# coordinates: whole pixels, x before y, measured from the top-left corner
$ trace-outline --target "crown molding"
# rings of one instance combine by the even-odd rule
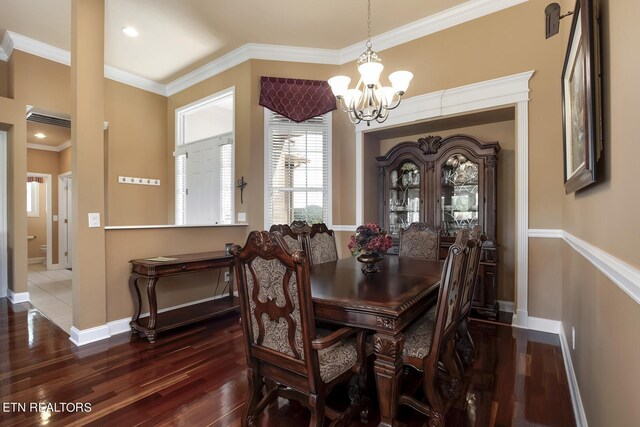
[[[29,143],[25,144],[28,149],[42,150],[45,151],[60,152],[66,149],[67,148],[71,147],[71,141],[69,140],[57,146],[51,146],[43,144]]]
[[[372,44],[378,52],[427,36],[435,33],[520,4],[530,0],[471,0],[461,4],[386,32],[372,38]],[[339,50],[340,65],[356,60],[365,50],[364,41]]]
[[[197,69],[164,85],[105,64],[105,77],[134,87],[164,96],[170,96],[175,94],[251,59],[335,65],[342,65],[357,59],[363,51],[364,41],[339,50],[309,48],[275,45],[248,43]],[[462,4],[392,30],[372,38],[378,52],[470,21],[523,3],[530,0],[470,0]],[[7,30],[0,51],[0,61],[5,56],[9,57],[12,48],[28,53],[69,66],[72,60],[70,52]]]
[[[0,60],[6,62],[10,59],[14,46],[13,40],[6,30],[0,43]]]
[[[358,43],[339,50],[325,49],[299,48],[288,46],[253,44],[249,43],[167,84],[167,96],[173,95],[192,86],[251,59],[263,59],[275,61],[283,61],[337,65],[343,65],[356,59],[363,53],[365,41]],[[380,51],[432,34],[525,2],[530,0],[470,0],[462,4],[387,32],[372,38],[372,42],[376,47],[376,51]]]
[[[261,60],[295,62],[339,65],[338,51],[330,49],[324,49],[304,48],[288,46],[248,43],[197,69],[167,84],[166,89],[167,96],[171,96],[214,76],[252,59]]]
[[[153,93],[164,96],[167,96],[167,89],[165,85],[139,76],[134,74],[111,66],[104,64],[104,76],[109,79]]]
[[[71,64],[71,53],[65,50],[25,36],[11,31],[5,32],[13,39],[14,49],[18,50],[68,66]]]

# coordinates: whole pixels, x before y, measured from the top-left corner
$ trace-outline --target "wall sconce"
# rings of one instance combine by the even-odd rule
[[[547,39],[555,35],[559,32],[559,21],[563,18],[569,16],[573,14],[572,10],[561,16],[561,6],[557,3],[551,3],[545,8],[546,24],[546,39]]]
[[[246,182],[245,181],[243,175],[240,180],[238,178],[236,187],[240,189],[241,193],[241,204],[243,204],[243,192],[248,183]]]

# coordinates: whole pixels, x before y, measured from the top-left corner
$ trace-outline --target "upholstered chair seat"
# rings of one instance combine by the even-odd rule
[[[327,348],[318,351],[320,374],[321,379],[327,384],[345,372],[351,370],[358,360],[356,341],[355,337],[351,337],[343,340]],[[328,336],[332,331],[327,331]],[[317,330],[317,336],[319,335]]]
[[[403,357],[421,358],[421,359],[427,356],[430,352],[436,321],[436,306],[434,305],[408,328],[404,334],[404,344]]]

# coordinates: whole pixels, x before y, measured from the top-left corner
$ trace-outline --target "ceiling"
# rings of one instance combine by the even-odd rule
[[[248,43],[269,44],[310,48],[341,49],[362,42],[364,46],[367,34],[367,0],[235,0],[105,0],[105,64],[160,83],[165,84]],[[0,0],[0,29],[11,31],[65,50],[70,51],[71,0]],[[461,4],[467,0],[372,0],[372,37]],[[140,32],[137,38],[126,37],[121,30],[124,26],[133,26]]]
[[[72,129],[53,125],[34,122],[27,120],[27,143],[33,144],[44,145],[54,148],[57,148],[71,140],[71,130]],[[47,136],[41,140],[33,135],[40,132]]]

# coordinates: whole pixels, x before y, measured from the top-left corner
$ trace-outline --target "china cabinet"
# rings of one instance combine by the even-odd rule
[[[386,154],[377,158],[378,168],[379,189],[383,202],[379,206],[380,223],[394,238],[395,246],[388,252],[397,254],[397,238],[400,229],[405,229],[413,222],[426,222],[441,233],[440,256],[444,259],[457,231],[463,228],[470,228],[479,224],[488,238],[482,254],[479,278],[474,297],[474,310],[484,316],[494,318],[498,312],[497,289],[496,197],[497,187],[496,177],[497,157],[500,147],[497,142],[483,142],[474,137],[466,135],[455,135],[445,138],[430,136],[414,141],[403,142],[395,146]]]

